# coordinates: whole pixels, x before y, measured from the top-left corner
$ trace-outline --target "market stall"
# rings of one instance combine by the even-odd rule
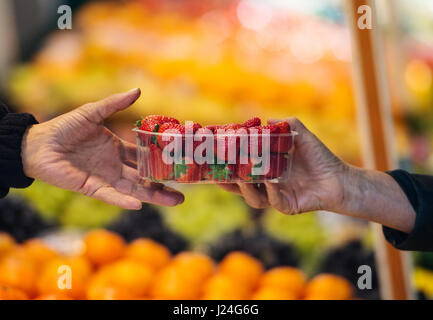
[[[368,2],[355,1],[345,9],[340,1],[269,3],[254,1],[156,1],[132,0],[119,2],[109,1],[88,2],[74,11],[74,30],[48,32],[41,48],[33,53],[32,58],[13,67],[5,84],[7,100],[19,110],[36,114],[40,120],[46,120],[82,104],[131,87],[141,87],[142,97],[134,106],[108,121],[110,128],[124,138],[134,142],[132,123],[149,114],[163,114],[204,124],[242,122],[254,116],[264,119],[297,116],[339,156],[350,163],[383,170],[397,167],[397,159],[407,159],[406,123],[400,109],[390,107],[391,98],[401,101],[389,92],[383,60],[387,53],[378,47],[380,30],[361,30],[357,28],[358,7]],[[212,185],[182,187],[187,201],[173,209],[147,205],[139,212],[129,212],[38,182],[28,189],[13,192],[8,199],[0,200],[0,230],[7,231],[0,238],[0,281],[15,287],[23,297],[91,299],[197,299],[251,298],[260,299],[407,299],[411,297],[409,259],[386,244],[377,228],[371,229],[367,223],[326,212],[317,212],[291,217],[282,215],[272,209],[252,210],[237,196],[225,192]],[[54,275],[57,266],[67,260],[79,274],[78,291],[66,297],[55,288]],[[358,275],[355,270],[361,265],[369,265],[373,271],[373,290],[362,290],[356,287]],[[416,88],[427,72],[420,63],[408,65],[406,80]],[[246,290],[241,292],[235,280],[241,273]],[[428,277],[428,272],[420,269],[417,275],[419,283]],[[142,286],[137,287],[131,279],[139,277]],[[198,291],[180,289],[194,286]],[[29,279],[28,284],[17,279]]]

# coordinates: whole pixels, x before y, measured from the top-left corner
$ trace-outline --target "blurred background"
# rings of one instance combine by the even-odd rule
[[[107,125],[126,140],[135,141],[132,129],[135,120],[149,114],[162,114],[206,124],[241,122],[255,116],[265,119],[297,116],[341,158],[355,165],[362,165],[354,97],[351,42],[342,0],[262,0],[139,0],[111,1],[1,0],[0,5],[0,98],[16,112],[31,112],[42,122],[87,102],[136,87],[141,87],[142,96],[132,107],[110,119]],[[36,181],[29,189],[13,191],[6,199],[0,200],[0,230],[9,233],[19,243],[38,236],[58,250],[79,254],[81,234],[93,228],[107,228],[119,234],[128,242],[145,236],[164,245],[174,254],[187,250],[195,250],[219,261],[229,252],[240,250],[257,258],[267,269],[279,266],[292,266],[300,269],[310,278],[322,273],[336,274],[355,285],[358,277],[357,268],[364,263],[373,267],[373,290],[355,290],[355,298],[379,299],[371,231],[366,223],[325,212],[310,213],[292,217],[282,215],[271,209],[260,211],[249,208],[240,198],[209,185],[181,187],[186,197],[185,203],[173,209],[147,205],[139,212],[125,212],[92,199],[58,189]],[[384,42],[395,127],[395,141],[401,167],[416,172],[433,173],[432,141],[433,127],[433,6],[430,0],[377,0],[379,20],[385,36]],[[433,298],[433,254],[417,254],[413,277],[418,299]],[[57,7],[67,3],[72,9],[73,24],[71,30],[57,30]]]

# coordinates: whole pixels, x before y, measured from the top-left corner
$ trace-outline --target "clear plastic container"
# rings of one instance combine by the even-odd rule
[[[136,133],[138,170],[141,177],[158,182],[201,183],[233,183],[237,182],[260,183],[265,181],[276,182],[287,180],[290,173],[294,149],[294,140],[297,132],[279,134],[253,133],[240,134],[236,133],[214,134],[210,133],[192,134],[168,133],[156,133],[134,129]]]

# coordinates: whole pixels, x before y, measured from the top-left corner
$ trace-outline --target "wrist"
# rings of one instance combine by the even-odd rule
[[[362,185],[365,185],[365,181],[367,173],[367,170],[349,165],[344,163],[343,169],[339,171],[338,176],[338,180],[340,181],[341,189],[341,195],[340,200],[332,210],[333,211],[343,214],[351,215],[355,212],[359,212],[359,204],[363,202],[366,190]]]
[[[39,130],[41,125],[40,124],[36,124],[28,127],[24,133],[21,145],[21,154],[23,169],[25,175],[30,178],[36,178],[36,172],[34,164],[38,162],[38,153],[40,152],[42,144],[42,135]]]

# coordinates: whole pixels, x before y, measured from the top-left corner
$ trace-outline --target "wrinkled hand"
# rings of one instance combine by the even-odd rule
[[[344,199],[344,193],[343,182],[347,165],[338,158],[313,134],[298,120],[294,118],[286,119],[293,130],[297,131],[299,135],[295,139],[295,148],[292,165],[291,173],[287,181],[278,183],[267,182],[260,185],[249,183],[227,184],[221,184],[220,186],[229,191],[242,195],[250,206],[257,208],[263,208],[271,206],[284,213],[289,214],[293,214],[316,210],[338,210]],[[278,122],[283,120],[271,120],[270,123]]]
[[[80,193],[126,209],[140,209],[143,201],[161,205],[172,206],[183,202],[183,194],[159,184],[142,181],[136,169],[136,150],[135,145],[120,139],[104,126],[104,120],[115,113],[125,109],[137,100],[140,95],[140,89],[134,89],[128,92],[114,95],[102,100],[84,105],[70,112],[43,123],[30,127],[23,138],[22,147],[22,155],[24,171],[27,176],[44,181],[55,186]]]

